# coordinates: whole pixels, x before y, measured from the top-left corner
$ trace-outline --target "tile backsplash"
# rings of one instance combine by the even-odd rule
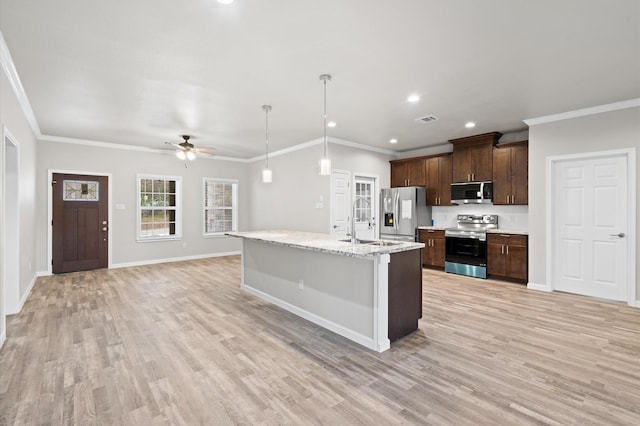
[[[519,206],[487,205],[478,204],[476,205],[438,206],[432,207],[432,217],[434,222],[434,226],[447,228],[456,227],[456,218],[458,214],[491,214],[498,215],[498,228],[508,230],[519,230],[528,231],[528,206]]]

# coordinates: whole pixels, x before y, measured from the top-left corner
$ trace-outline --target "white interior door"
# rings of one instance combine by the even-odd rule
[[[355,224],[356,234],[358,239],[375,239],[376,223],[376,216],[375,212],[376,196],[375,179],[371,177],[355,176],[354,180],[355,220]]]
[[[627,301],[629,252],[628,237],[627,161],[625,155],[595,158],[579,159],[555,162],[553,168],[554,179],[553,187],[552,262],[553,289],[613,300]]]
[[[344,236],[349,232],[350,210],[350,182],[351,176],[350,172],[345,171],[333,170],[331,176],[331,194],[330,217],[330,228],[329,233]]]

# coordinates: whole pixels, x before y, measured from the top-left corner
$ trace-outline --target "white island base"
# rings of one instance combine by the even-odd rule
[[[413,250],[419,265],[420,244],[412,243],[405,247],[385,248],[373,248],[351,247],[350,243],[339,242],[334,237],[327,239],[321,238],[322,246],[289,244],[267,239],[255,239],[248,237],[249,233],[229,234],[243,237],[242,262],[242,279],[241,288],[280,307],[377,352],[382,352],[390,348],[389,329],[389,266],[392,252]],[[421,277],[420,273],[419,294],[413,308],[418,304],[421,317]]]

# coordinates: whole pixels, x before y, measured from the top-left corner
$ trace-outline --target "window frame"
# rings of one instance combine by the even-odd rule
[[[202,199],[201,217],[202,223],[202,234],[204,238],[213,238],[225,236],[225,232],[237,232],[238,228],[238,203],[239,181],[235,179],[214,178],[210,177],[203,177],[202,182],[202,193],[201,191]],[[208,232],[206,230],[206,214],[207,210],[212,210],[215,208],[207,207],[206,204],[206,197],[207,183],[221,183],[232,184],[232,228],[230,231]]]
[[[137,215],[136,222],[136,242],[148,242],[165,241],[178,240],[182,239],[182,176],[159,175],[138,173],[136,176],[137,181],[136,186],[136,211]],[[175,181],[176,192],[175,221],[175,234],[164,236],[145,236],[141,235],[141,230],[142,222],[141,218],[142,210],[145,210],[141,204],[140,200],[141,188],[141,182],[143,179],[171,181]]]

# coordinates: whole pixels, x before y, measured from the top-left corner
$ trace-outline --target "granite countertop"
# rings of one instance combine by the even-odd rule
[[[507,229],[491,229],[487,230],[487,233],[500,234],[504,234],[523,235],[528,235],[528,231],[527,230]]]
[[[226,235],[260,241],[283,246],[303,249],[348,256],[365,258],[372,257],[383,254],[388,254],[419,249],[425,247],[424,243],[410,242],[392,241],[393,245],[388,246],[373,244],[359,244],[353,245],[349,242],[339,241],[347,237],[344,237],[327,234],[282,230],[272,230],[268,231],[238,232],[232,232],[226,233]]]
[[[429,230],[440,231],[444,231],[448,228],[436,226],[419,226],[418,229],[421,230]]]

